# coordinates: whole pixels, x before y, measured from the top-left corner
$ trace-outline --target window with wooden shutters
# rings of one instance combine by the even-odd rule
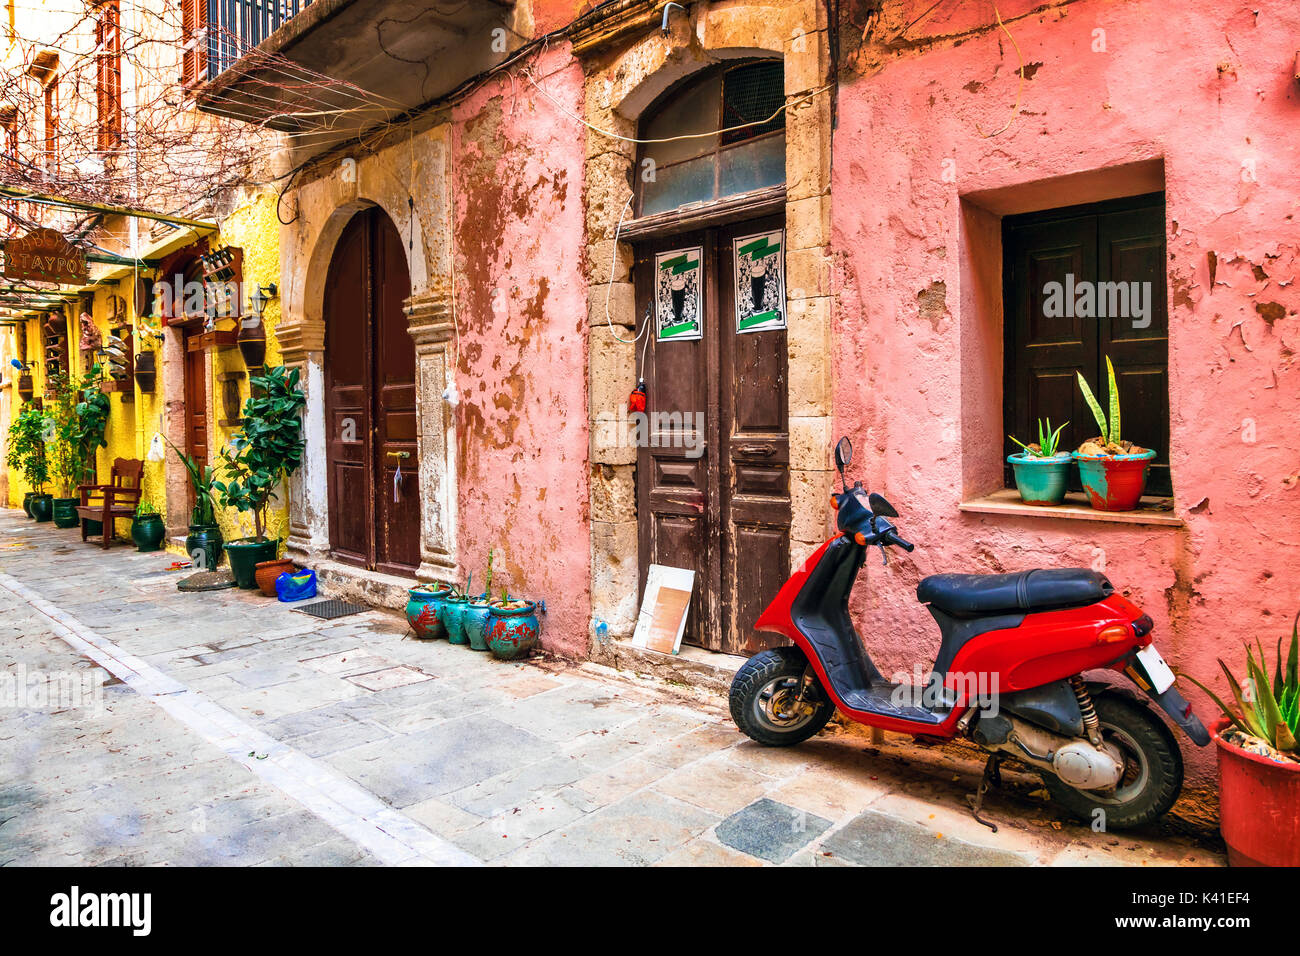
[[[1164,194],[1157,194],[1004,218],[1003,222],[1004,286],[1004,430],[1027,442],[1037,440],[1037,419],[1050,418],[1054,427],[1068,421],[1060,447],[1071,451],[1100,431],[1079,389],[1076,373],[1082,372],[1105,411],[1108,405],[1107,356],[1113,361],[1121,403],[1122,438],[1158,452],[1147,482],[1147,495],[1172,495],[1169,462],[1168,319],[1166,296]],[[1015,487],[1010,465],[1006,465],[1006,485]],[[1004,437],[1007,454],[1020,450]]]
[[[120,0],[103,0],[97,6],[96,37],[98,149],[102,151],[112,151],[120,145],[122,128],[121,109],[121,59]]]
[[[207,0],[181,0],[182,27],[181,82],[187,88],[206,80],[207,56]]]

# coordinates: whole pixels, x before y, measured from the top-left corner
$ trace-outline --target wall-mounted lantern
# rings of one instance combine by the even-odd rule
[[[266,337],[263,316],[267,303],[278,296],[278,288],[274,282],[266,286],[255,285],[248,297],[249,313],[241,320],[238,338],[238,344],[250,374],[263,368],[265,363]]]

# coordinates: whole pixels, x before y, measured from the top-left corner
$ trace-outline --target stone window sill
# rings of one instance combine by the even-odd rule
[[[962,512],[1023,517],[1042,517],[1068,520],[1180,527],[1185,523],[1173,512],[1173,498],[1145,496],[1140,500],[1138,509],[1127,512],[1108,512],[1095,510],[1089,506],[1084,494],[1075,492],[1067,493],[1064,504],[1057,506],[1028,505],[1022,502],[1016,489],[1003,489],[986,496],[962,502],[959,507]]]

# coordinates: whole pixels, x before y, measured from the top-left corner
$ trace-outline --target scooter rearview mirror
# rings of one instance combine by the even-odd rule
[[[870,508],[874,515],[892,518],[898,517],[898,513],[894,507],[882,496],[876,493],[871,492],[868,497]]]
[[[840,473],[843,485],[847,490],[847,482],[844,473],[846,467],[852,462],[852,445],[850,440],[846,436],[841,438],[835,447],[834,456],[837,469]]]

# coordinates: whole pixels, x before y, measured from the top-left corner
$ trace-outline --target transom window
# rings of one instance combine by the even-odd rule
[[[754,60],[729,65],[692,78],[670,91],[649,112],[641,125],[640,139],[670,141],[642,144],[638,165],[639,212],[643,216],[671,210],[686,204],[709,201],[785,183],[785,127],[783,65],[781,60]],[[700,133],[713,134],[685,139],[675,138]]]

